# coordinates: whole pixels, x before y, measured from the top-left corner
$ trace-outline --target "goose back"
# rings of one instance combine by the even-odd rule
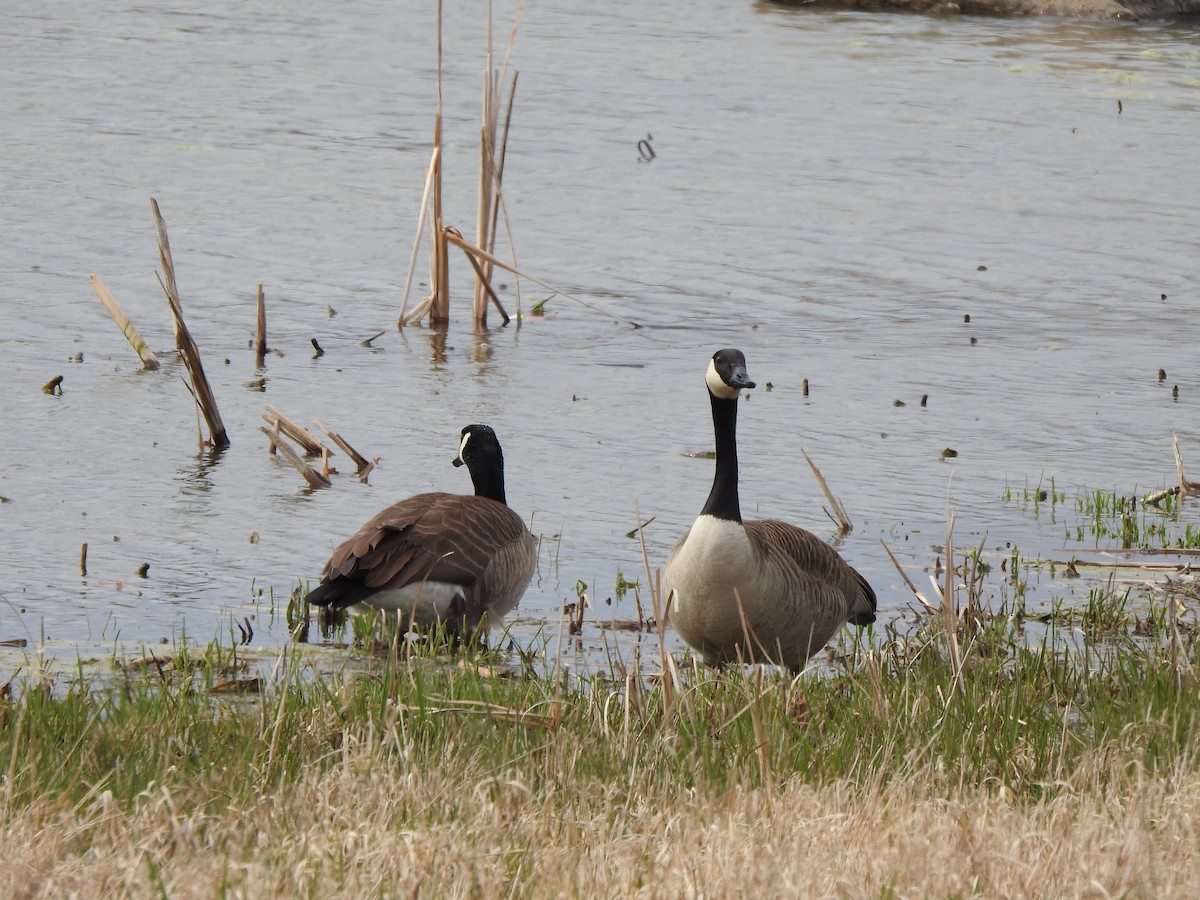
[[[515,608],[537,569],[537,543],[519,515],[504,503],[503,456],[493,431],[486,426],[474,425],[464,428],[457,465],[467,465],[477,492],[473,495],[432,492],[411,496],[379,512],[334,551],[323,571],[320,585],[306,596],[310,603],[334,608],[381,609],[421,628],[441,624],[451,631],[474,630],[489,616],[491,625]]]

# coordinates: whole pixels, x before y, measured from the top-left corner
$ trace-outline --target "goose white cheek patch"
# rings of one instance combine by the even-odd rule
[[[468,444],[472,433],[468,432],[463,435],[460,443],[459,454],[459,458],[465,462],[465,456]]]
[[[734,399],[738,397],[740,393],[740,389],[731,387],[724,382],[717,370],[715,365],[715,361],[710,360],[706,376],[706,382],[709,389],[716,397],[723,399]]]

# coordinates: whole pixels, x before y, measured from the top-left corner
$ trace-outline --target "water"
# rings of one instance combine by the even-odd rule
[[[462,424],[494,424],[508,455],[510,501],[545,539],[539,573],[515,624],[521,638],[558,634],[561,607],[583,582],[595,604],[578,651],[584,665],[633,640],[596,622],[634,616],[629,599],[609,607],[618,575],[644,579],[640,545],[626,536],[642,513],[651,565],[660,565],[707,495],[712,463],[684,455],[712,446],[702,369],[715,348],[741,347],[760,386],[741,414],[743,510],[831,533],[820,490],[798,451],[812,455],[857,526],[841,550],[875,585],[885,621],[903,616],[913,600],[879,543],[884,539],[923,587],[953,508],[959,544],[983,544],[986,557],[1094,555],[1094,543],[1064,544],[1080,491],[1148,492],[1173,480],[1172,432],[1198,461],[1196,352],[1200,31],[1195,24],[1143,24],[876,15],[706,1],[688,9],[529,3],[511,63],[520,73],[505,176],[508,211],[521,268],[599,309],[552,297],[546,317],[476,337],[469,328],[467,263],[455,258],[455,321],[445,338],[423,329],[394,332],[433,131],[435,4],[356,2],[336,6],[212,3],[193,13],[117,4],[100,17],[66,1],[7,18],[0,27],[4,242],[0,246],[0,460],[0,640],[44,637],[78,651],[238,633],[231,622],[252,616],[257,647],[289,640],[278,611],[299,581],[314,581],[331,549],[380,507],[414,492],[468,487],[450,463]],[[195,416],[176,361],[145,374],[87,285],[99,273],[155,349],[173,345],[156,269],[152,195],[167,218],[185,312],[204,356],[233,445],[217,462],[196,454]],[[444,39],[447,221],[472,231],[484,24],[475,9],[447,4]],[[301,422],[321,419],[382,464],[364,485],[344,469],[330,489],[313,491],[268,452],[257,424],[268,402]],[[1053,514],[1002,500],[1006,489],[1053,481],[1069,500]],[[265,285],[272,355],[260,371],[249,348],[257,283]],[[1088,590],[1039,573],[1034,588],[1042,602]],[[496,7],[498,59],[516,7]],[[639,163],[637,142],[650,134],[657,159]],[[58,373],[65,376],[61,398],[39,390]],[[525,282],[524,311],[548,292]],[[89,543],[87,576],[78,571],[81,543]]]

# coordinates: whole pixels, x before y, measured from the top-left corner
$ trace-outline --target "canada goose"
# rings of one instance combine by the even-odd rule
[[[714,423],[716,458],[714,480],[708,499],[691,529],[674,547],[665,566],[664,584],[671,623],[686,642],[701,653],[709,666],[739,661],[783,664],[796,672],[846,621],[862,626],[875,621],[876,597],[868,582],[823,541],[807,531],[779,520],[742,521],[739,504],[736,423],[739,393],[756,385],[747,376],[744,353],[726,348],[713,355],[706,376]]]
[[[309,603],[339,609],[355,606],[393,613],[402,623],[425,629],[440,623],[450,634],[472,635],[482,622],[493,625],[515,607],[531,581],[537,558],[536,542],[519,515],[506,505],[503,454],[493,429],[475,423],[462,429],[459,453],[452,464],[467,467],[475,488],[474,496],[436,492],[414,495],[381,511],[336,549],[321,575],[321,584],[306,596]]]

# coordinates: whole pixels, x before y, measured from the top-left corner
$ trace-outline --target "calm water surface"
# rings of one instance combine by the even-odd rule
[[[288,641],[285,623],[269,613],[300,581],[315,580],[330,550],[380,507],[419,490],[468,488],[451,461],[461,425],[479,420],[496,426],[508,455],[510,501],[545,539],[539,573],[516,622],[519,635],[558,634],[561,605],[582,581],[597,602],[643,572],[639,544],[626,537],[641,510],[652,565],[658,565],[705,500],[713,464],[685,455],[712,446],[702,369],[715,348],[740,346],[760,387],[741,413],[743,509],[833,534],[801,447],[816,460],[857,526],[841,550],[875,585],[886,620],[903,618],[913,599],[879,545],[882,538],[923,584],[953,509],[959,543],[984,545],[987,557],[1095,555],[1095,541],[1065,542],[1085,488],[1145,493],[1172,481],[1171,432],[1200,469],[1197,350],[1200,211],[1200,30],[1196,26],[871,15],[702,0],[687,12],[620,1],[589,10],[562,1],[527,3],[511,64],[520,73],[506,173],[508,211],[521,268],[600,309],[553,296],[546,317],[473,336],[466,263],[455,259],[456,320],[447,334],[394,331],[430,148],[436,80],[434,3],[206,4],[199,13],[60,2],[6,17],[0,27],[0,111],[7,131],[0,153],[0,384],[0,640],[49,637],[66,657],[189,635],[207,640],[252,615],[259,647]],[[155,271],[152,195],[167,217],[186,315],[203,353],[233,445],[217,462],[197,455],[193,412],[177,361],[145,374],[87,285],[99,273],[156,349],[174,343]],[[466,4],[445,5],[446,220],[472,231],[484,24]],[[317,492],[271,455],[256,427],[267,402],[302,422],[320,418],[381,463],[366,485],[347,474]],[[1052,516],[1003,500],[1006,489],[1053,482],[1068,498]],[[272,355],[260,371],[249,348],[257,283],[265,285]],[[1039,602],[1086,597],[1088,588],[1036,574]],[[605,642],[633,640],[590,626],[579,662],[603,660]],[[498,4],[496,34],[502,50],[516,6]],[[588,613],[594,620],[632,617],[629,600]],[[650,134],[658,158],[641,164],[636,142]],[[0,680],[22,651],[0,651]],[[524,308],[550,292],[525,284]],[[81,543],[90,544],[86,578],[78,572]],[[64,374],[61,398],[39,389]],[[1200,518],[1193,503],[1176,528]]]

